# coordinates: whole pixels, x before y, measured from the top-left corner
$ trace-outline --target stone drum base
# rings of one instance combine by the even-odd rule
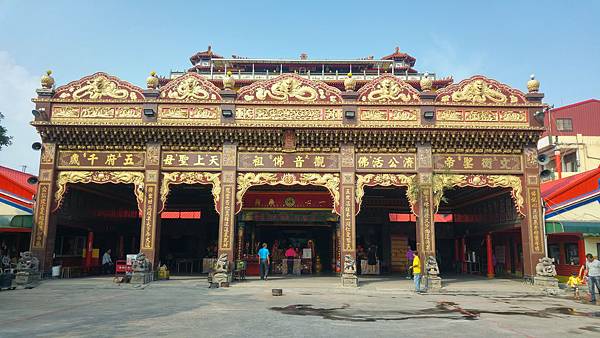
[[[442,287],[442,280],[441,278],[436,276],[437,277],[426,277],[425,276],[426,280],[428,291],[440,291]]]
[[[130,282],[132,284],[146,284],[152,281],[153,279],[153,274],[150,272],[134,272],[132,275]]]
[[[341,276],[342,282],[342,286],[345,287],[358,287],[358,279],[356,275],[352,274],[342,274],[342,278]]]

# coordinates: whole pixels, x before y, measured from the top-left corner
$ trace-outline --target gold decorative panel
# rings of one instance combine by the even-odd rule
[[[482,104],[487,105],[505,104],[522,105],[528,102],[521,91],[509,87],[497,81],[478,75],[462,81],[457,84],[451,85],[438,91],[436,101],[442,103],[457,103],[470,105],[474,104],[478,105]]]
[[[383,75],[370,82],[359,89],[358,94],[359,94],[358,101],[362,103],[385,103],[389,104],[393,103],[397,104],[416,103],[420,102],[420,99],[418,91],[408,84],[397,77],[392,75]]]
[[[284,74],[273,79],[264,81],[259,81],[247,86],[241,88],[238,93],[238,99],[244,102],[279,103],[320,103],[329,104],[342,102],[341,91],[322,82],[309,80],[294,74]]]
[[[68,101],[140,101],[144,99],[141,88],[138,87],[102,72],[99,72],[68,84],[57,88],[53,98]]]
[[[189,72],[171,81],[166,85],[160,89],[160,99],[165,100],[187,102],[215,102],[221,100],[220,89],[202,76],[196,73]]]

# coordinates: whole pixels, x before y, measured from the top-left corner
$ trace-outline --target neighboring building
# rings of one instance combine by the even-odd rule
[[[578,272],[585,259],[585,254],[590,253],[597,257],[600,253],[600,167],[596,169],[565,178],[548,182],[542,184],[541,189],[546,208],[545,215],[548,246],[548,253],[550,257],[554,258],[557,264],[557,273],[562,279],[566,279],[573,272]]]
[[[547,129],[538,143],[539,153],[547,156],[548,163],[543,165],[543,169],[547,169],[554,173],[552,178],[556,179],[595,169],[600,165],[600,100],[592,99],[557,108],[547,111],[544,118]]]
[[[151,74],[144,89],[104,73],[96,73],[55,88],[53,77],[44,76],[36,99],[35,127],[43,139],[38,198],[31,246],[45,270],[54,264],[82,265],[84,252],[112,250],[116,257],[141,251],[154,263],[168,264],[175,272],[209,267],[215,254],[226,254],[229,261],[247,260],[250,272],[257,267],[256,248],[265,241],[273,253],[273,272],[282,271],[281,247],[296,246],[304,259],[293,264],[304,273],[346,270],[344,282],[354,281],[355,261],[372,247],[380,261],[367,273],[406,272],[408,246],[418,250],[423,260],[438,258],[441,273],[507,274],[533,276],[538,259],[545,255],[536,144],[545,127],[534,115],[545,107],[538,80],[529,80],[526,93],[479,74],[452,85],[452,78],[438,79],[415,71],[415,58],[398,50],[380,60],[310,60],[305,54],[299,60],[223,58],[210,49],[192,56],[192,70],[161,79]]]
[[[20,252],[29,250],[30,235],[32,228],[32,220],[33,198],[37,187],[27,182],[32,175],[5,167],[0,166],[0,255],[7,255],[12,258],[18,257]]]

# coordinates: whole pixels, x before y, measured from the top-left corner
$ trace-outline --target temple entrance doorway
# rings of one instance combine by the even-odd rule
[[[339,216],[333,212],[333,203],[331,195],[325,188],[309,186],[286,186],[284,191],[281,186],[257,186],[249,189],[244,196],[243,208],[237,216],[238,240],[238,257],[247,262],[247,275],[259,275],[259,266],[257,253],[263,243],[266,243],[271,255],[270,275],[319,275],[339,271]],[[289,259],[292,251],[294,257]]]
[[[522,276],[522,251],[520,226],[522,217],[517,211],[510,189],[506,188],[474,187],[461,187],[451,189],[445,192],[435,219],[436,257],[441,274],[478,275],[492,277],[504,276],[505,277]]]
[[[414,251],[416,247],[416,217],[412,212],[406,194],[407,188],[395,186],[375,186],[373,187],[364,187],[364,194],[357,219],[357,265],[358,273],[362,275],[397,274],[406,274],[409,266],[407,255],[409,248]],[[374,261],[372,255],[376,256]]]
[[[213,196],[211,191],[212,185],[194,184],[171,185],[166,205],[161,214],[159,257],[161,266],[166,264],[172,274],[189,274],[208,273],[217,256],[217,248],[219,216],[216,211]]]
[[[126,254],[139,252],[139,245],[141,220],[133,184],[113,184],[78,183],[69,184],[60,208],[56,212],[56,229],[53,265],[59,265],[73,277],[83,274],[112,273],[112,271],[102,271],[102,257],[110,248],[113,264],[117,260],[126,259]]]

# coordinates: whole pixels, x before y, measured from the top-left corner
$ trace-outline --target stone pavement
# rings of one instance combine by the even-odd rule
[[[108,277],[47,281],[33,290],[0,291],[0,337],[58,336],[62,337],[157,336],[190,337],[307,337],[330,337],[334,336],[357,337],[545,337],[600,336],[600,306],[573,301],[569,296],[547,297],[540,290],[516,280],[450,279],[443,292],[419,295],[412,292],[412,281],[400,278],[377,277],[361,278],[361,288],[341,288],[337,277],[270,278],[267,282],[252,278],[228,288],[208,289],[205,277],[183,276],[137,288],[130,285],[115,285]],[[282,288],[284,295],[278,298],[271,295],[271,288]]]

